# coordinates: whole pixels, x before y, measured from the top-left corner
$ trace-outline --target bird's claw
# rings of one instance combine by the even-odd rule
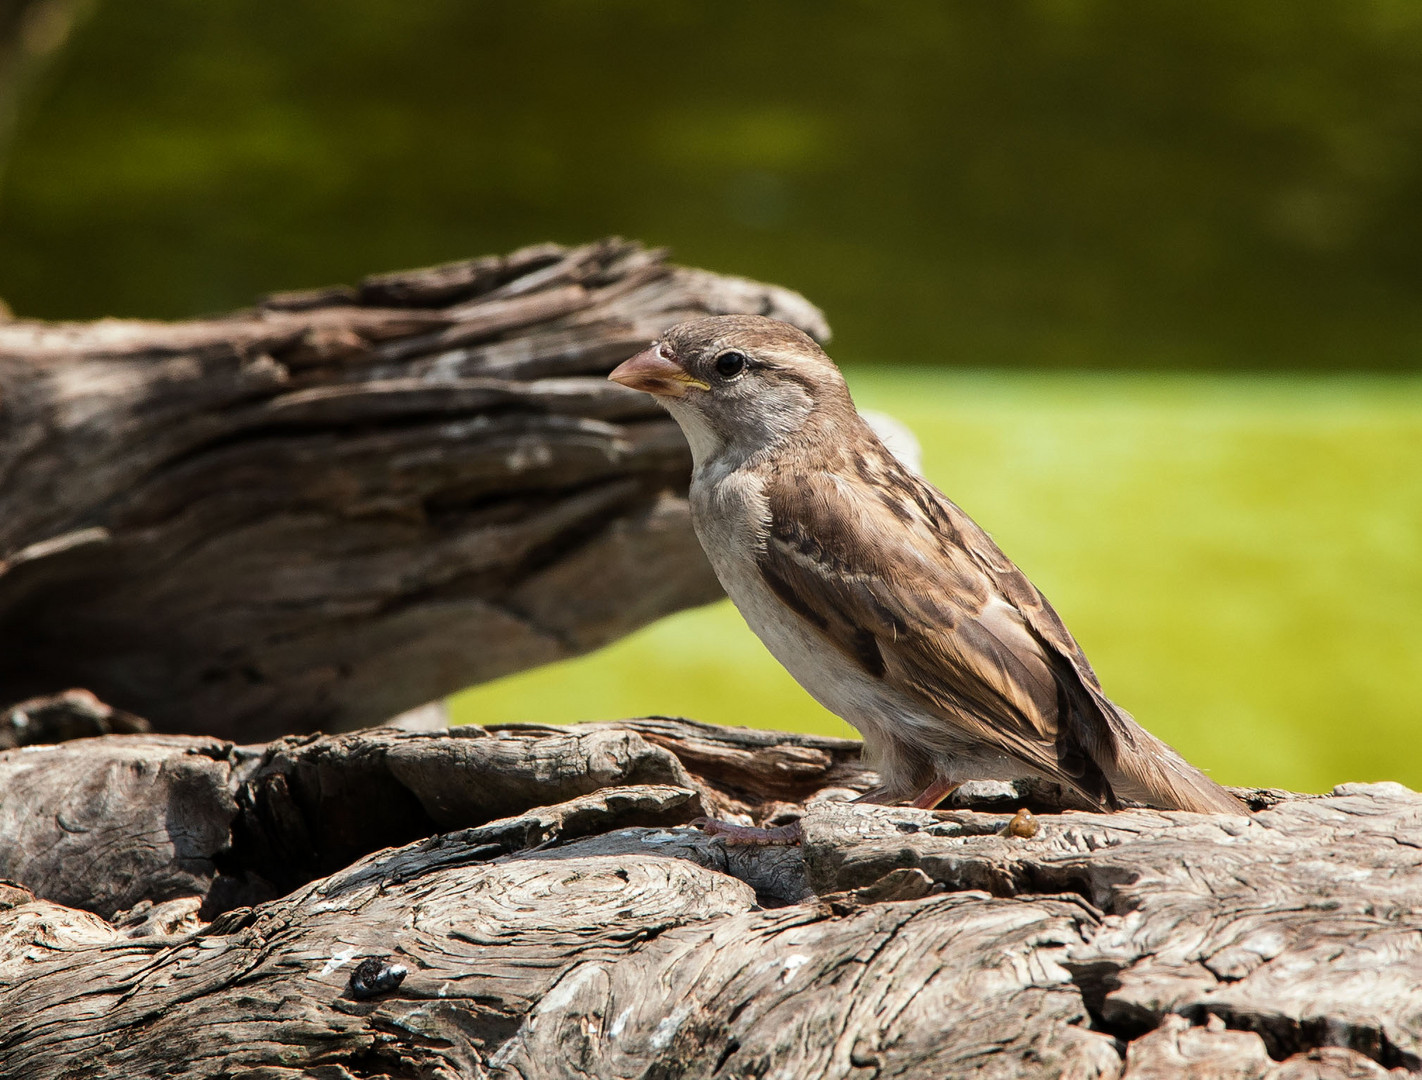
[[[802,829],[799,820],[783,826],[767,827],[745,826],[703,816],[692,820],[689,824],[714,837],[721,837],[728,845],[793,845],[801,843]]]

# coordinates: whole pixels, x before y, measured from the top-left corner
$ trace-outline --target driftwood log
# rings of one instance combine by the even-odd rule
[[[858,762],[858,744],[665,720],[424,733],[379,730],[240,746],[213,737],[110,735],[0,752],[0,1077],[21,1078],[1373,1077],[1422,1069],[1422,797],[1393,784],[1343,786],[1323,798],[1241,791],[1256,811],[1248,816],[1055,812],[1037,796],[981,785],[963,795],[964,808],[927,812],[846,802],[875,779]],[[744,815],[758,821],[803,814],[803,847],[731,847],[686,825],[701,812]],[[1036,820],[1008,827],[1022,798],[1038,799]]]
[[[662,615],[721,595],[690,529],[684,494],[690,459],[678,429],[647,397],[606,382],[603,375],[673,322],[705,313],[751,312],[775,315],[825,337],[821,314],[794,292],[667,264],[661,253],[612,239],[569,250],[555,245],[367,280],[358,286],[271,297],[253,311],[184,324],[108,320],[82,325],[0,320],[0,705],[81,685],[162,729],[260,741],[293,731],[342,730],[383,721],[463,686],[594,648]]]
[[[826,335],[819,312],[788,291],[668,266],[659,253],[608,240],[572,250],[550,246],[267,301],[257,310],[198,323],[0,324],[0,703],[45,693],[0,712],[0,1080],[604,1078],[1226,1077],[1283,1080],[1422,1072],[1422,798],[1396,785],[1346,785],[1321,798],[1253,790],[1250,816],[1065,812],[1052,789],[970,784],[938,813],[850,802],[875,784],[856,743],[648,718],[609,725],[293,734],[376,722],[470,682],[588,649],[669,611],[719,594],[687,523],[685,443],[653,405],[601,376],[669,323],[703,312],[760,311]],[[738,847],[689,827],[703,813],[769,824],[800,818],[802,846]]]

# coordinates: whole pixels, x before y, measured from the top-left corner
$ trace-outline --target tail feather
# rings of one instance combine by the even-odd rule
[[[1248,814],[1250,808],[1184,759],[1174,749],[1141,727],[1129,713],[1112,702],[1093,679],[1079,679],[1063,688],[1069,696],[1081,747],[1099,771],[1098,783],[1106,788],[1104,799],[1089,790],[1082,793],[1102,802],[1104,809],[1114,809],[1125,801],[1153,808],[1204,813]]]
[[[1114,760],[1101,763],[1116,796],[1154,808],[1206,813],[1244,814],[1249,812],[1248,806],[1189,763],[1171,747],[1142,728],[1125,711],[1113,706]]]

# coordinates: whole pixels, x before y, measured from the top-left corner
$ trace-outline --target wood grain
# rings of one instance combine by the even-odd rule
[[[1248,815],[1060,811],[1038,790],[1035,835],[1004,835],[1014,797],[998,785],[964,808],[930,812],[846,802],[876,782],[846,742],[650,718],[614,724],[415,733],[387,729],[242,746],[198,737],[110,735],[0,752],[0,873],[16,884],[0,887],[0,1076],[46,1080],[75,1077],[447,1078],[728,1077],[1380,1077],[1422,1071],[1422,796],[1393,784],[1344,785],[1325,797],[1238,791],[1256,809]],[[741,847],[686,827],[706,810],[754,819],[801,814],[803,847]],[[351,972],[366,958],[407,973],[374,997],[351,988]]]

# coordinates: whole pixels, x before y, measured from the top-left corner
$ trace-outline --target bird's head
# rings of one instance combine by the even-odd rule
[[[611,380],[655,396],[671,413],[685,432],[697,465],[730,451],[741,459],[797,436],[813,419],[833,421],[855,413],[844,379],[832,361],[808,335],[790,324],[761,316],[728,315],[698,319],[674,325],[652,346],[621,364],[608,376]]]

